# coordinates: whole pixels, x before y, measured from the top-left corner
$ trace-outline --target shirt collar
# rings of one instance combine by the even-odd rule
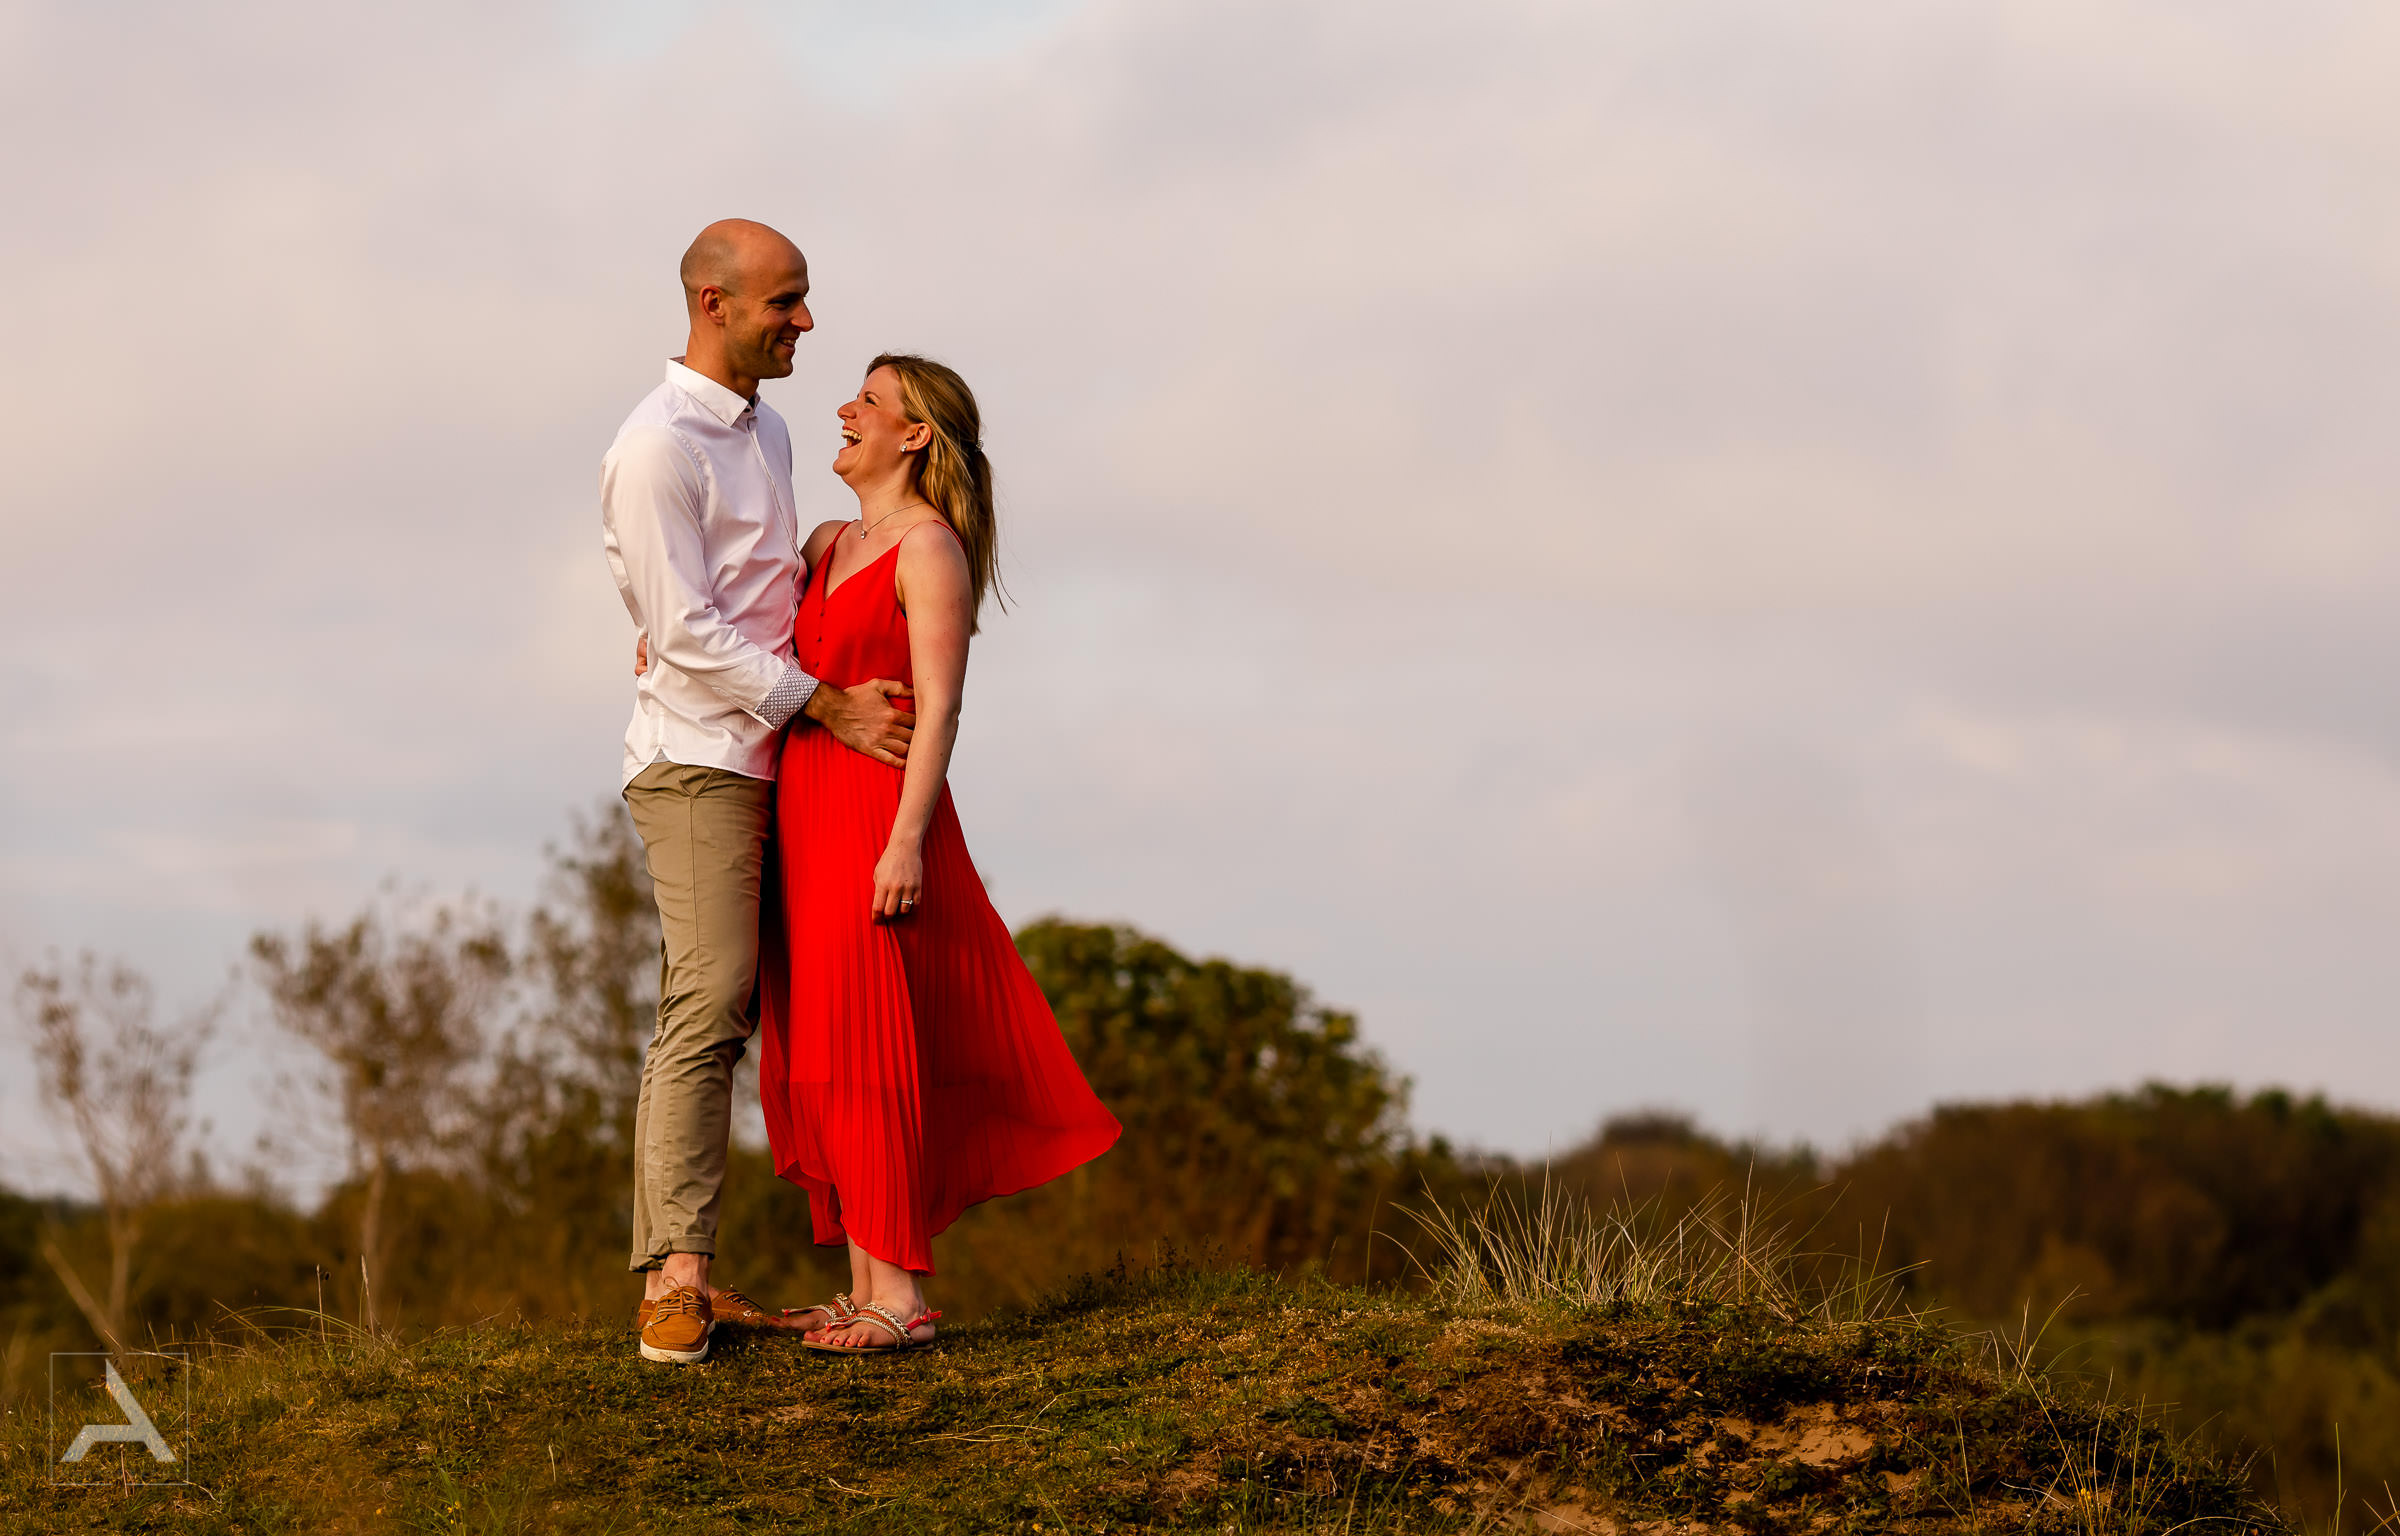
[[[681,359],[670,359],[666,366],[666,381],[681,389],[729,427],[736,425],[742,417],[752,409],[754,403],[718,382],[686,366]]]

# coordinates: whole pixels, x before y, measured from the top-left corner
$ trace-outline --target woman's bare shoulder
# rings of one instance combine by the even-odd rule
[[[914,554],[920,561],[930,552],[938,558],[947,558],[954,555],[963,560],[963,548],[957,535],[944,520],[937,516],[908,526],[899,537],[904,559]]]
[[[833,541],[848,524],[845,520],[836,519],[823,522],[811,534],[802,549],[803,559],[813,568],[832,545]]]
[[[957,535],[939,518],[911,526],[902,533],[899,542],[899,564],[909,570],[923,572],[966,572],[967,564],[963,547]]]
[[[956,595],[970,591],[971,583],[966,557],[959,539],[946,523],[933,519],[907,528],[900,537],[895,573],[895,587],[905,609],[909,590]]]

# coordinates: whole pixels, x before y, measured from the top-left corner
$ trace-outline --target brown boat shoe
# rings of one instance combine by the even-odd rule
[[[706,1361],[714,1322],[708,1296],[697,1287],[683,1286],[669,1291],[648,1305],[648,1317],[640,1333],[640,1353],[644,1359],[658,1362],[686,1364]]]
[[[791,1326],[782,1315],[770,1312],[742,1293],[729,1288],[712,1287],[710,1298],[712,1317],[722,1325],[746,1328],[783,1328]]]
[[[822,1312],[838,1320],[849,1315],[834,1304],[824,1304],[796,1312],[772,1313],[735,1289],[711,1287],[710,1296],[712,1323],[725,1326],[801,1331],[824,1324],[802,1322],[797,1320],[812,1313]],[[636,1332],[648,1327],[653,1311],[653,1301],[644,1298],[637,1306]],[[847,1296],[835,1298],[837,1303],[847,1302]]]

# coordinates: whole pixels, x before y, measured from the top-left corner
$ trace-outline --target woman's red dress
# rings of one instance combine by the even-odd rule
[[[817,1243],[856,1241],[871,1255],[920,1273],[932,1273],[931,1240],[972,1204],[1046,1182],[1101,1154],[1121,1129],[1089,1088],[971,861],[946,783],[925,837],[923,894],[911,916],[880,923],[870,916],[874,868],[889,840],[904,774],[843,746],[804,716],[788,731],[778,769],[776,859],[769,864],[761,981],[761,1089],[776,1171],[808,1192]],[[827,591],[830,550],[810,575],[795,628],[798,664],[828,686],[850,686],[879,677],[914,684],[907,625],[894,588],[897,547]]]

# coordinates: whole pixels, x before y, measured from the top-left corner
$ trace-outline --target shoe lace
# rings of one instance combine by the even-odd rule
[[[658,1299],[653,1306],[652,1319],[654,1323],[676,1316],[698,1316],[706,1299],[695,1289],[681,1289]]]

